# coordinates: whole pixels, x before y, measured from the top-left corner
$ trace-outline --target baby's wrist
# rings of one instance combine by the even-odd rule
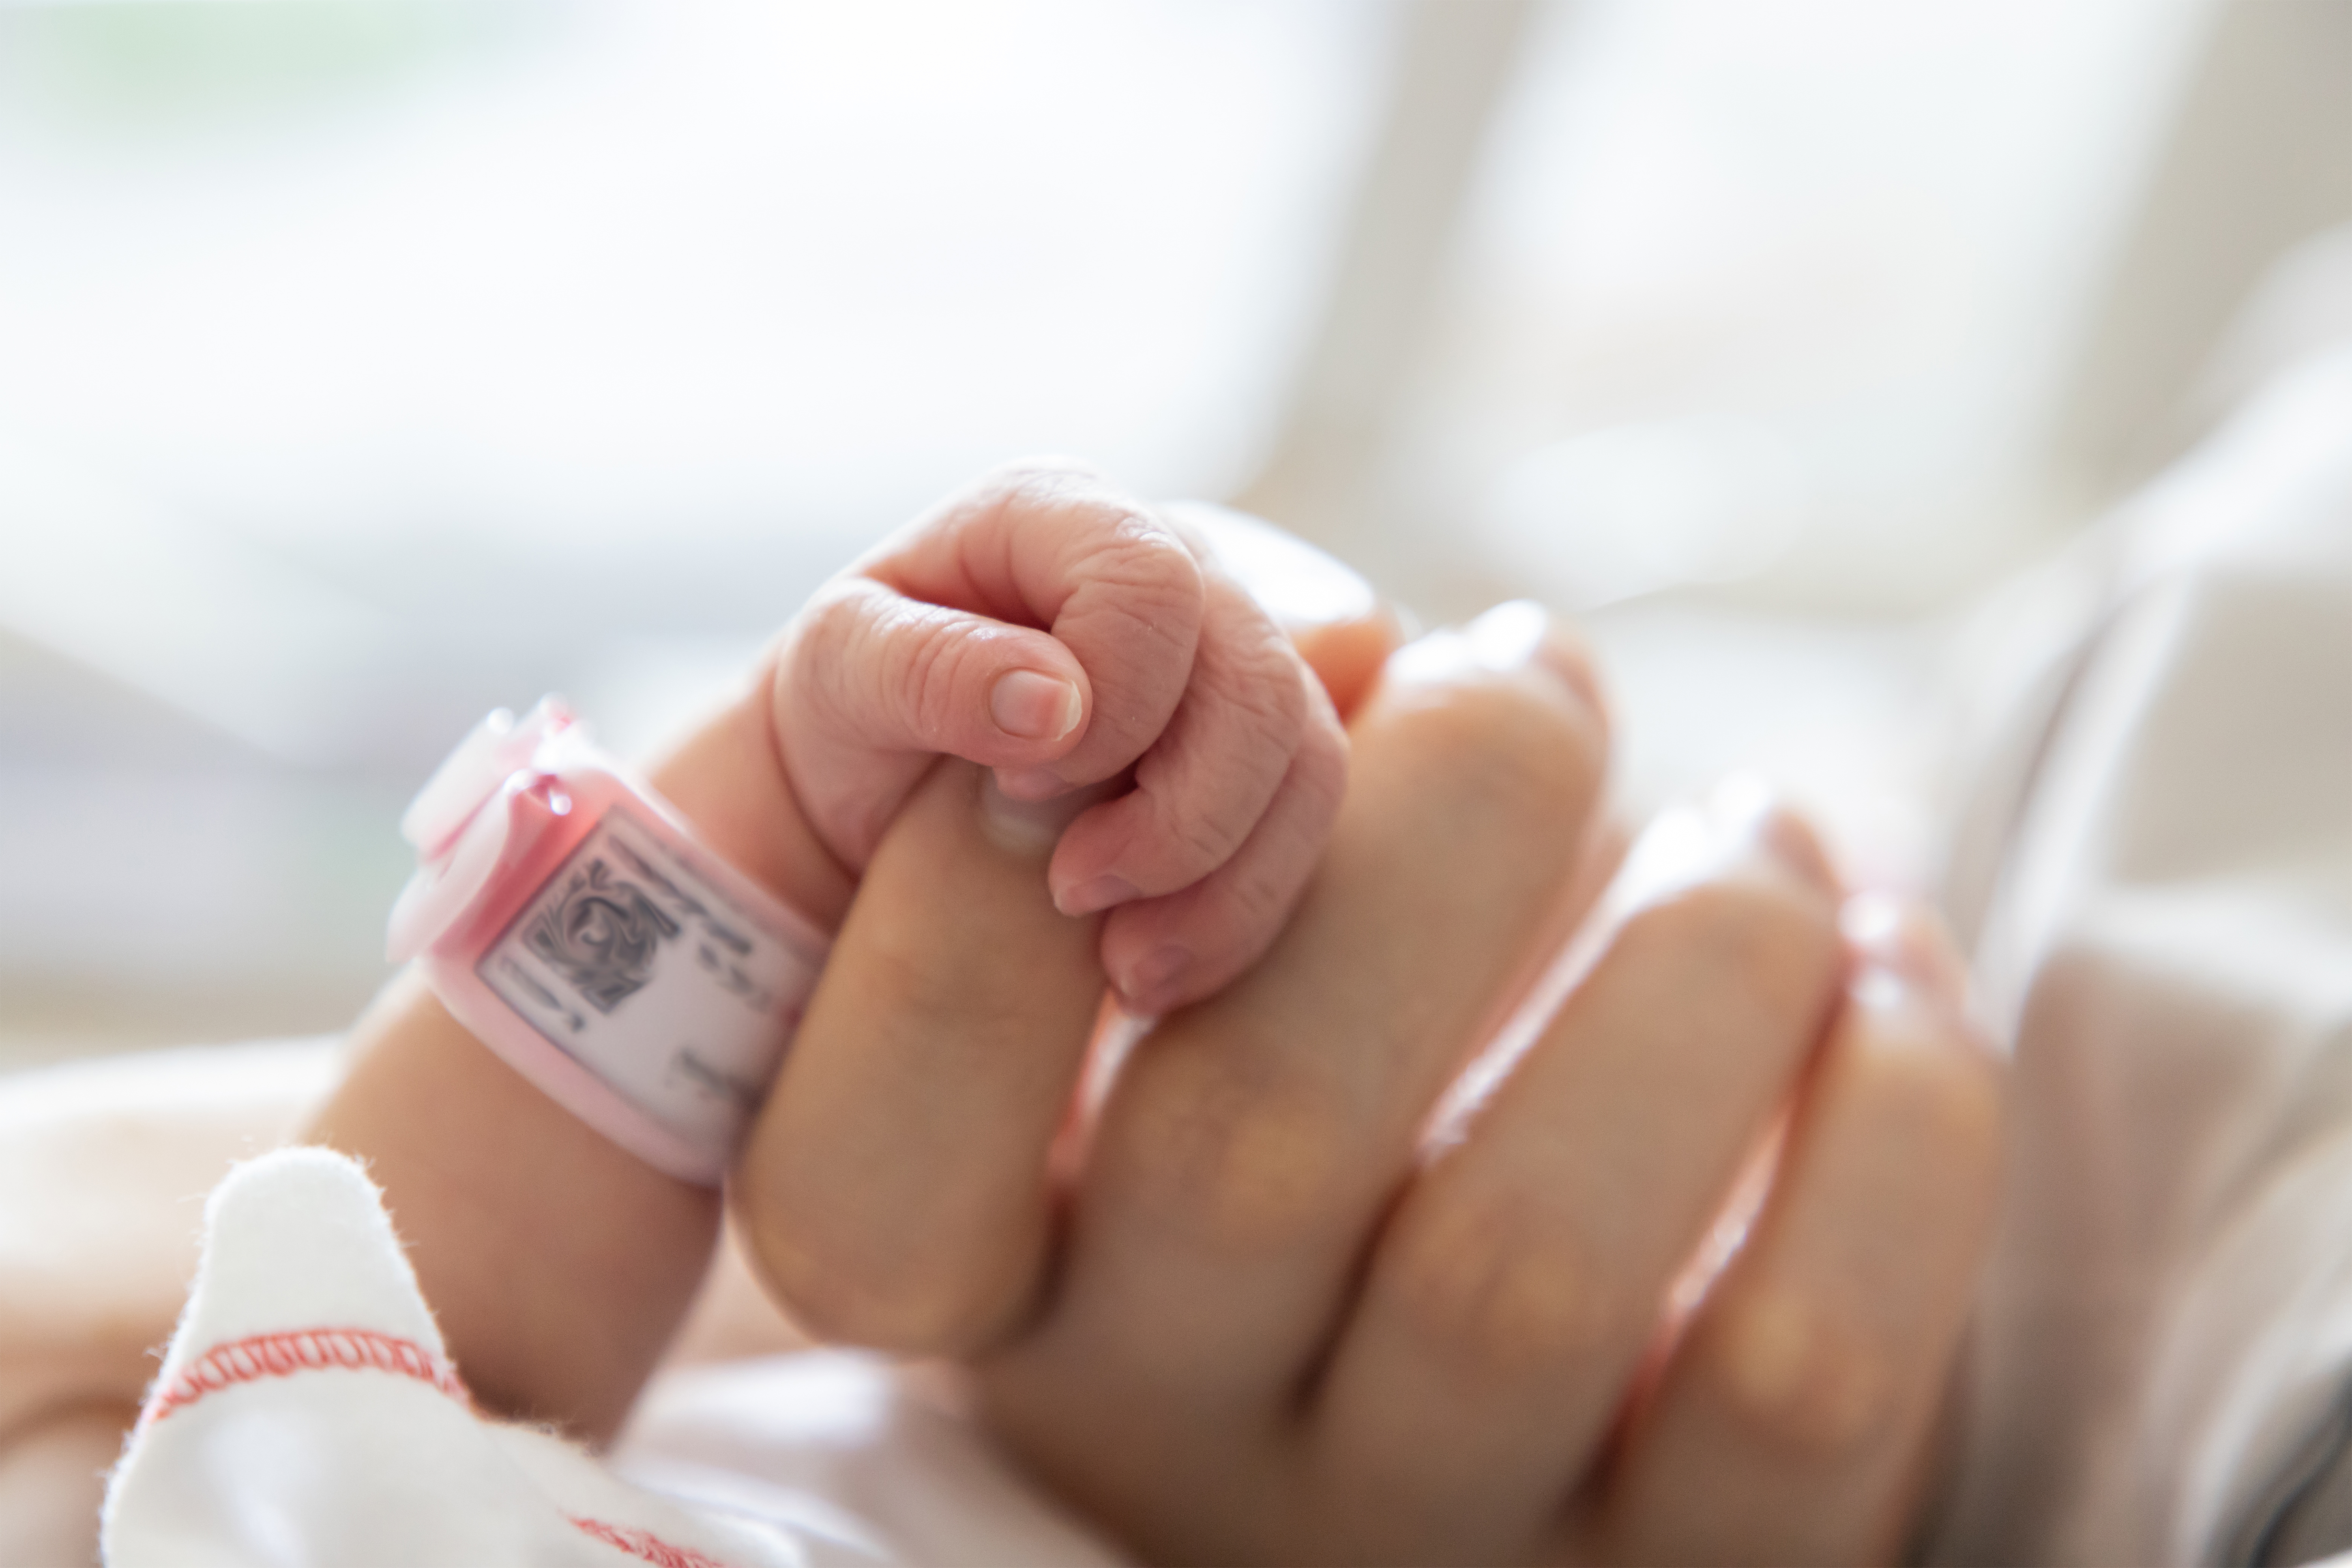
[[[402,823],[422,862],[393,915],[389,956],[411,959],[449,1014],[487,1047],[577,1119],[667,1175],[709,1185],[721,1180],[789,1043],[823,963],[828,939],[789,901],[740,870],[652,784],[594,747],[570,712],[551,699],[520,720],[501,711],[467,737],[420,794]],[[676,763],[665,771],[689,784],[713,784],[704,770]]]
[[[818,836],[790,784],[776,729],[776,657],[771,653],[743,690],[648,763],[645,774],[712,849],[766,890],[791,904],[828,937],[837,930],[856,888],[856,878]]]

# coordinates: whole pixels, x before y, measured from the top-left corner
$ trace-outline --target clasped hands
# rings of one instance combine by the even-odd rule
[[[827,977],[732,1188],[740,1221],[769,1280],[819,1335],[961,1362],[980,1418],[1055,1494],[1150,1561],[1862,1561],[1895,1555],[1915,1510],[1992,1213],[2000,1141],[1999,1072],[1964,1020],[1962,965],[1929,916],[1884,898],[1849,898],[1808,826],[1748,785],[1666,815],[1622,854],[1604,814],[1609,725],[1585,652],[1524,605],[1395,650],[1368,593],[1329,565],[1287,624],[1345,721],[1349,776],[1330,844],[1273,949],[1234,985],[1166,1017],[1122,1059],[1097,1039],[1103,916],[1064,917],[1045,891],[1051,834],[1024,834],[977,766],[947,758],[923,778],[866,864]]]

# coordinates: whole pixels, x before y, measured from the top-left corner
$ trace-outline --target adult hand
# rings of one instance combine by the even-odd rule
[[[1100,994],[1093,923],[1055,914],[1041,875],[1051,843],[1005,832],[974,769],[950,763],[927,779],[877,855],[734,1190],[759,1261],[803,1318],[825,1335],[966,1359],[984,1415],[1040,1478],[1152,1560],[1870,1559],[1898,1546],[1990,1218],[1999,1129],[1995,1070],[1960,1020],[1958,964],[1922,918],[1876,910],[1841,938],[1839,890],[1806,829],[1769,804],[1729,796],[1654,827],[1579,943],[1563,1003],[1484,1051],[1554,952],[1589,884],[1607,745],[1595,685],[1579,653],[1517,606],[1391,658],[1350,723],[1354,762],[1336,837],[1292,922],[1263,963],[1211,1002],[1165,1020],[1118,1069],[1096,1115],[1068,1114]],[[1779,1163],[1736,1256],[1708,1282],[1693,1262],[1730,1248],[1725,1205],[1779,1129]]]

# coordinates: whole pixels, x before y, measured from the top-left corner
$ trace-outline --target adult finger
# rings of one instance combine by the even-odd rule
[[[1190,547],[1152,512],[1090,471],[1073,465],[1030,463],[997,471],[915,521],[861,561],[850,582],[787,636],[820,635],[846,657],[796,661],[811,673],[776,684],[777,736],[797,795],[839,856],[861,865],[931,752],[959,740],[982,760],[1024,754],[1016,741],[1054,752],[1047,761],[1005,764],[1004,783],[1031,799],[1110,777],[1129,766],[1164,728],[1186,685],[1202,613],[1201,569]],[[1050,731],[1067,718],[1069,692],[1053,689],[1076,669],[1084,670],[1079,724],[1048,738],[1014,734],[1005,724]],[[1045,642],[1057,642],[1068,657],[1046,655]]]
[[[965,1352],[1001,1335],[1032,1300],[1051,1233],[1048,1156],[1068,1109],[1104,983],[1094,954],[1099,921],[1062,916],[1048,899],[1042,870],[1066,813],[1083,800],[1024,805],[1003,797],[985,771],[948,758],[916,790],[875,855],[786,1061],[751,1134],[730,1192],[755,1265],[802,1323],[822,1337],[908,1352]]]
[[[1342,1333],[1311,1418],[1315,1536],[1340,1556],[1412,1561],[1515,1556],[1544,1534],[1565,1485],[1586,1469],[1654,1333],[1673,1281],[1818,1041],[1840,969],[1833,885],[1820,851],[1796,820],[1740,791],[1662,817],[1633,852],[1612,900],[1606,943],[1559,1013],[1406,1190],[1380,1243],[1355,1313]]]
[[[1581,1527],[1591,1554],[1605,1562],[1885,1562],[1897,1554],[1945,1383],[1961,1336],[1973,1278],[1989,1244],[1999,1183],[2000,1109],[1998,1065],[1961,1017],[1958,961],[1939,929],[1919,910],[1892,917],[1884,904],[1859,921],[1864,944],[1843,1009],[1790,1131],[1778,1182],[1746,1245],[1693,1321],[1655,1396],[1635,1419],[1605,1505]]]
[[[806,1022],[752,1137],[732,1194],[758,1266],[805,1323],[834,1337],[907,1350],[954,1350],[985,1340],[1020,1312],[1042,1265],[1051,1216],[1041,1174],[1066,1109],[1103,979],[1085,937],[1100,922],[1061,918],[1046,900],[1042,868],[1066,818],[1092,802],[1084,794],[1024,808],[964,770],[948,766],[915,796],[868,868],[859,915],[843,933]],[[1337,631],[1316,650],[1342,683],[1392,635],[1392,624],[1357,577],[1317,552],[1253,583],[1300,632]],[[826,908],[848,903],[845,887]]]
[[[1045,1319],[982,1370],[993,1416],[1033,1464],[1082,1503],[1162,1556],[1209,1559],[1241,1549],[1181,1500],[1210,1489],[1228,1499],[1278,1489],[1281,1467],[1271,1459],[1299,1373],[1325,1336],[1370,1224],[1404,1166],[1434,1093],[1485,1033],[1567,881],[1604,776],[1602,721],[1559,666],[1574,656],[1544,636],[1540,616],[1521,607],[1401,650],[1354,724],[1351,777],[1328,852],[1268,959],[1214,999],[1167,1019],[1128,1061],[1099,1121],[1053,1306]],[[1125,1418],[1139,1406],[1155,1412],[1148,1425]]]

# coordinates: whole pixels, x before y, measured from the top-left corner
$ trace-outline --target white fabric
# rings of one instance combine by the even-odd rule
[[[2352,353],[2336,353],[2284,381],[2090,547],[2108,586],[2093,628],[2056,667],[1997,763],[1984,858],[1958,868],[1958,886],[1986,890],[1977,958],[1988,1004],[2015,1040],[2014,1116],[2005,1216],[1979,1321],[1962,1454],[1933,1553],[1936,1562],[2176,1563],[2219,1561],[2255,1550],[2281,1475],[2329,1423],[2352,1375]]]
[[[866,1358],[836,1354],[731,1364],[717,1373],[680,1373],[656,1388],[629,1447],[613,1467],[543,1431],[480,1418],[467,1402],[373,1187],[348,1158],[319,1149],[285,1149],[237,1166],[211,1196],[201,1268],[189,1303],[107,1499],[103,1549],[115,1568],[359,1568],[436,1563],[764,1568],[913,1563],[1004,1563],[1095,1568],[1116,1560],[1033,1498],[969,1430]]]

